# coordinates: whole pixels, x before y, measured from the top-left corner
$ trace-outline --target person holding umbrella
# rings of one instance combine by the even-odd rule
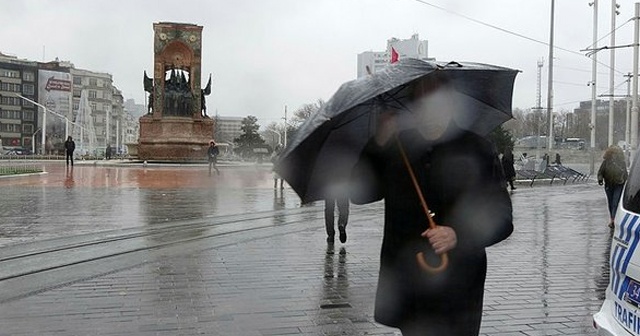
[[[354,204],[363,204],[382,199],[385,203],[385,225],[375,309],[375,320],[380,323],[399,328],[404,336],[419,335],[478,335],[482,316],[484,285],[487,267],[485,248],[506,239],[513,232],[511,199],[504,185],[504,178],[497,154],[488,140],[478,135],[461,129],[453,119],[456,112],[456,101],[451,99],[446,83],[431,78],[414,85],[413,94],[417,98],[408,106],[409,114],[388,110],[379,114],[376,136],[367,143],[352,173],[353,186],[351,200]],[[447,264],[437,273],[424,270],[416,260],[416,254],[427,255],[427,264],[438,265],[438,256],[449,256],[441,261]],[[429,203],[430,213],[425,214],[418,198],[418,194]],[[439,225],[428,229],[426,216],[431,216]]]
[[[478,335],[480,326],[486,267],[485,248],[507,238],[513,230],[511,202],[496,150],[485,138],[494,128],[513,118],[511,105],[514,83],[518,70],[487,64],[463,62],[431,62],[406,57],[366,77],[344,83],[319,111],[308,118],[298,130],[275,167],[305,204],[325,198],[327,187],[344,171],[350,176],[349,192],[352,204],[361,204],[383,200],[385,205],[384,231],[374,319],[386,325],[400,328],[404,335]]]

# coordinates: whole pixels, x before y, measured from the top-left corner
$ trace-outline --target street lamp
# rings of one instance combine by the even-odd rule
[[[287,107],[285,104],[284,115],[284,147],[288,146],[287,145]]]
[[[38,132],[42,130],[41,129],[37,129],[32,135],[32,154],[36,155],[35,154],[35,137]]]
[[[15,93],[16,96],[20,98],[30,102],[42,108],[43,110],[42,132],[41,143],[41,153],[42,155],[46,154],[46,120],[47,110],[45,106],[25,97],[17,93]],[[34,147],[34,145],[31,146]]]
[[[65,139],[67,139],[69,135],[69,124],[73,124],[75,126],[80,128],[81,132],[86,128],[81,125],[77,123],[70,120],[65,116],[47,108],[43,105],[37,102],[16,93],[16,96],[42,108],[44,112],[43,113],[43,124],[41,129],[42,133],[42,153],[44,154],[46,149],[45,146],[46,122],[46,118],[47,112],[51,113],[65,120]],[[82,144],[85,142],[82,135],[80,140]],[[91,134],[96,134],[90,131],[89,131]]]

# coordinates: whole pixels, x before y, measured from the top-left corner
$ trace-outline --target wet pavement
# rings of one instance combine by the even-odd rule
[[[45,163],[46,174],[0,180],[0,335],[398,335],[397,330],[376,324],[372,318],[382,232],[382,203],[352,207],[347,243],[326,246],[322,203],[303,207],[291,189],[274,190],[270,167],[264,165],[221,166],[221,175],[209,175],[205,165],[173,166],[126,166],[79,163],[71,170],[58,163]],[[535,184],[532,188],[522,185],[513,193],[515,233],[507,240],[488,249],[489,266],[481,335],[595,335],[590,316],[599,309],[608,280],[608,255],[610,244],[605,195],[601,187],[592,182],[561,185]]]

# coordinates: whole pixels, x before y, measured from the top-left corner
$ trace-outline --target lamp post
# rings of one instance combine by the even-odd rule
[[[43,116],[42,125],[41,132],[42,130],[41,137],[41,154],[44,155],[46,154],[46,134],[47,112],[47,108],[43,105],[36,102],[17,93],[15,93],[16,96],[22,99],[32,103],[37,106],[42,108],[43,110]]]
[[[596,122],[596,109],[597,105],[596,94],[597,70],[597,52],[592,53],[592,79],[590,83],[591,87],[591,122],[589,126],[590,128],[590,173],[594,174],[595,170],[595,166]],[[593,0],[589,5],[594,7],[593,18],[593,44],[591,48],[597,51],[597,34],[598,0]]]
[[[554,23],[555,1],[553,0],[551,2],[550,34],[549,53],[548,83],[547,106],[547,117],[549,130],[548,135],[548,139],[547,147],[549,151],[553,148],[554,137],[553,130],[554,132],[553,125],[552,111],[553,105],[553,80],[554,42]]]
[[[284,142],[283,144],[285,148],[287,145],[287,105],[285,105],[284,110]]]
[[[80,128],[82,132],[84,127],[70,120],[65,116],[47,108],[43,105],[37,102],[16,93],[16,96],[22,99],[32,103],[37,106],[41,107],[43,110],[43,124],[41,129],[42,133],[42,154],[46,153],[45,152],[45,147],[46,119],[47,112],[51,113],[65,120],[65,139],[67,139],[69,135],[69,124],[72,124]]]
[[[42,130],[40,129],[36,130],[32,135],[32,154],[36,155],[35,154],[35,137],[38,132]]]

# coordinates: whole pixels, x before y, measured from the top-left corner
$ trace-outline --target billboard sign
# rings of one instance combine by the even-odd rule
[[[72,95],[73,87],[71,74],[67,72],[63,72],[47,70],[39,70],[38,91],[39,103],[43,105],[49,110],[57,113],[66,117],[72,121]],[[61,151],[65,140],[66,125],[66,121],[62,118],[51,113],[48,113],[46,121],[46,148],[48,152],[55,151]],[[43,120],[42,112],[39,108],[39,120]]]

